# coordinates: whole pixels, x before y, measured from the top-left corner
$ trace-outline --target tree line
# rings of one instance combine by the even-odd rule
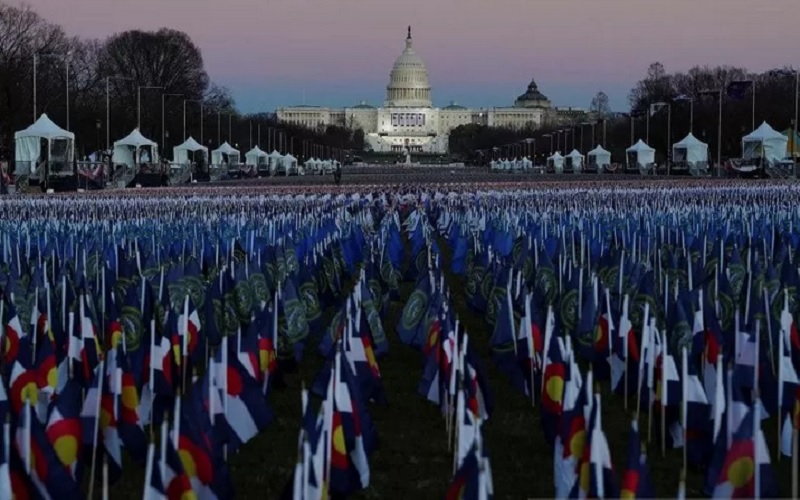
[[[80,158],[106,146],[107,134],[111,143],[129,134],[140,122],[140,131],[165,149],[169,158],[172,147],[184,141],[184,106],[186,110],[186,134],[201,142],[201,112],[202,116],[202,143],[212,149],[223,141],[249,148],[251,127],[255,134],[261,124],[261,143],[264,150],[268,143],[274,149],[285,143],[284,153],[293,144],[295,156],[321,147],[346,149],[358,146],[359,135],[336,126],[328,130],[306,130],[277,123],[274,114],[264,113],[246,115],[239,112],[229,90],[213,82],[205,69],[201,51],[186,33],[168,28],[151,31],[131,30],[115,34],[104,40],[88,39],[68,35],[61,27],[48,21],[27,5],[0,4],[0,156],[12,158],[14,133],[27,127],[44,112],[62,128],[68,128],[76,135],[76,153]],[[109,102],[109,127],[106,118],[106,97]]]
[[[629,93],[629,111],[622,113],[611,113],[606,94],[599,91],[588,108],[595,119],[594,138],[589,125],[583,125],[584,144],[581,148],[581,123],[549,124],[537,129],[514,130],[468,125],[454,129],[449,140],[454,153],[477,160],[477,152],[507,156],[526,152],[525,139],[535,139],[537,157],[551,154],[549,134],[557,135],[562,140],[554,139],[554,149],[567,154],[574,146],[583,153],[602,143],[603,123],[605,119],[605,148],[611,152],[615,161],[623,161],[625,149],[640,139],[656,149],[656,160],[663,163],[672,144],[686,136],[691,128],[694,135],[709,145],[709,161],[716,161],[719,113],[719,89],[722,97],[722,129],[721,154],[723,160],[741,156],[741,138],[765,121],[781,133],[794,126],[796,81],[795,69],[786,67],[755,73],[744,68],[729,66],[696,66],[685,72],[668,73],[660,62],[650,64],[644,78],[636,83]],[[727,92],[734,82],[745,82],[746,93]],[[753,114],[753,92],[755,92],[755,114]],[[630,132],[633,120],[633,140]],[[658,104],[668,103],[669,107]]]

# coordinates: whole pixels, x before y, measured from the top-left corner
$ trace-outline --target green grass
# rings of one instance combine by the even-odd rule
[[[380,448],[370,457],[371,485],[353,498],[385,498],[426,499],[443,498],[451,477],[453,457],[449,450],[444,420],[437,407],[416,393],[422,370],[421,353],[400,343],[394,332],[405,302],[414,287],[413,283],[402,283],[400,301],[393,302],[384,324],[391,345],[389,354],[380,364],[382,379],[389,401],[389,407],[372,405],[369,409],[380,438]],[[469,309],[466,304],[464,279],[446,273],[447,284],[451,291],[454,309],[483,361],[495,400],[495,410],[489,421],[484,424],[484,441],[491,457],[495,497],[501,499],[551,498],[553,494],[553,455],[546,442],[539,421],[539,408],[533,408],[529,399],[512,390],[509,381],[496,370],[489,358],[489,328],[483,317]],[[301,413],[299,393],[304,382],[308,388],[322,363],[315,346],[310,344],[299,370],[286,376],[286,389],[271,391],[271,403],[277,418],[265,431],[228,460],[238,498],[278,498],[290,477],[297,457],[296,447]],[[619,479],[625,466],[631,414],[625,411],[622,398],[609,394],[607,382],[601,386],[603,410],[602,422],[611,450],[613,462]],[[648,461],[656,486],[657,496],[674,498],[677,493],[682,463],[682,450],[668,450],[664,458],[656,444],[648,448]],[[141,498],[144,470],[134,464],[126,464],[126,472],[120,484],[112,487],[112,495],[117,498]],[[789,496],[791,481],[790,460],[784,459],[774,468],[782,496]],[[703,473],[690,469],[687,479],[687,497],[702,497]],[[777,430],[773,419],[762,426],[775,464]],[[647,434],[647,419],[643,414],[640,426],[643,441]],[[326,310],[326,321],[331,320],[333,309]],[[445,269],[449,269],[449,260],[445,249]],[[661,431],[653,428],[653,439]],[[636,402],[632,400],[628,402],[632,410]]]

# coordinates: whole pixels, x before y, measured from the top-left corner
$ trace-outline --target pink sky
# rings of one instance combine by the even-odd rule
[[[412,25],[415,47],[427,64],[436,106],[456,99],[460,104],[476,106],[509,105],[532,77],[556,105],[586,107],[597,90],[606,90],[615,109],[625,110],[627,91],[643,76],[649,63],[660,60],[669,71],[687,69],[694,65],[731,64],[758,71],[798,63],[797,0],[308,0],[27,0],[43,16],[62,25],[71,34],[101,38],[129,28],[150,29],[167,26],[188,32],[202,50],[211,79],[230,87],[243,111],[271,111],[277,106],[301,103],[304,88],[308,104],[346,105],[362,98],[379,105],[393,60],[402,49],[407,25]]]

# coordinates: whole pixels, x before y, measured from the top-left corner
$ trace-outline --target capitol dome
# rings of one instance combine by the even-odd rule
[[[427,69],[421,57],[414,52],[412,44],[411,29],[409,25],[405,48],[396,60],[390,74],[390,81],[387,87],[387,96],[385,104],[388,107],[432,107],[431,90],[428,79]]]

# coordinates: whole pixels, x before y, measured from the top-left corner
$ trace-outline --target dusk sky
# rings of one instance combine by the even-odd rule
[[[393,61],[403,49],[407,25],[411,25],[416,52],[426,61],[435,105],[442,106],[453,100],[466,106],[483,107],[511,105],[533,76],[554,105],[587,107],[596,91],[603,90],[610,96],[612,108],[626,111],[628,90],[643,76],[649,63],[660,60],[668,71],[686,70],[695,65],[738,65],[756,71],[798,63],[797,0],[257,0],[27,0],[30,5],[49,20],[62,25],[69,34],[101,38],[126,29],[156,29],[163,26],[186,31],[201,49],[210,79],[231,89],[241,112],[272,111],[279,106],[304,103],[335,106],[353,105],[362,100],[381,106]]]

